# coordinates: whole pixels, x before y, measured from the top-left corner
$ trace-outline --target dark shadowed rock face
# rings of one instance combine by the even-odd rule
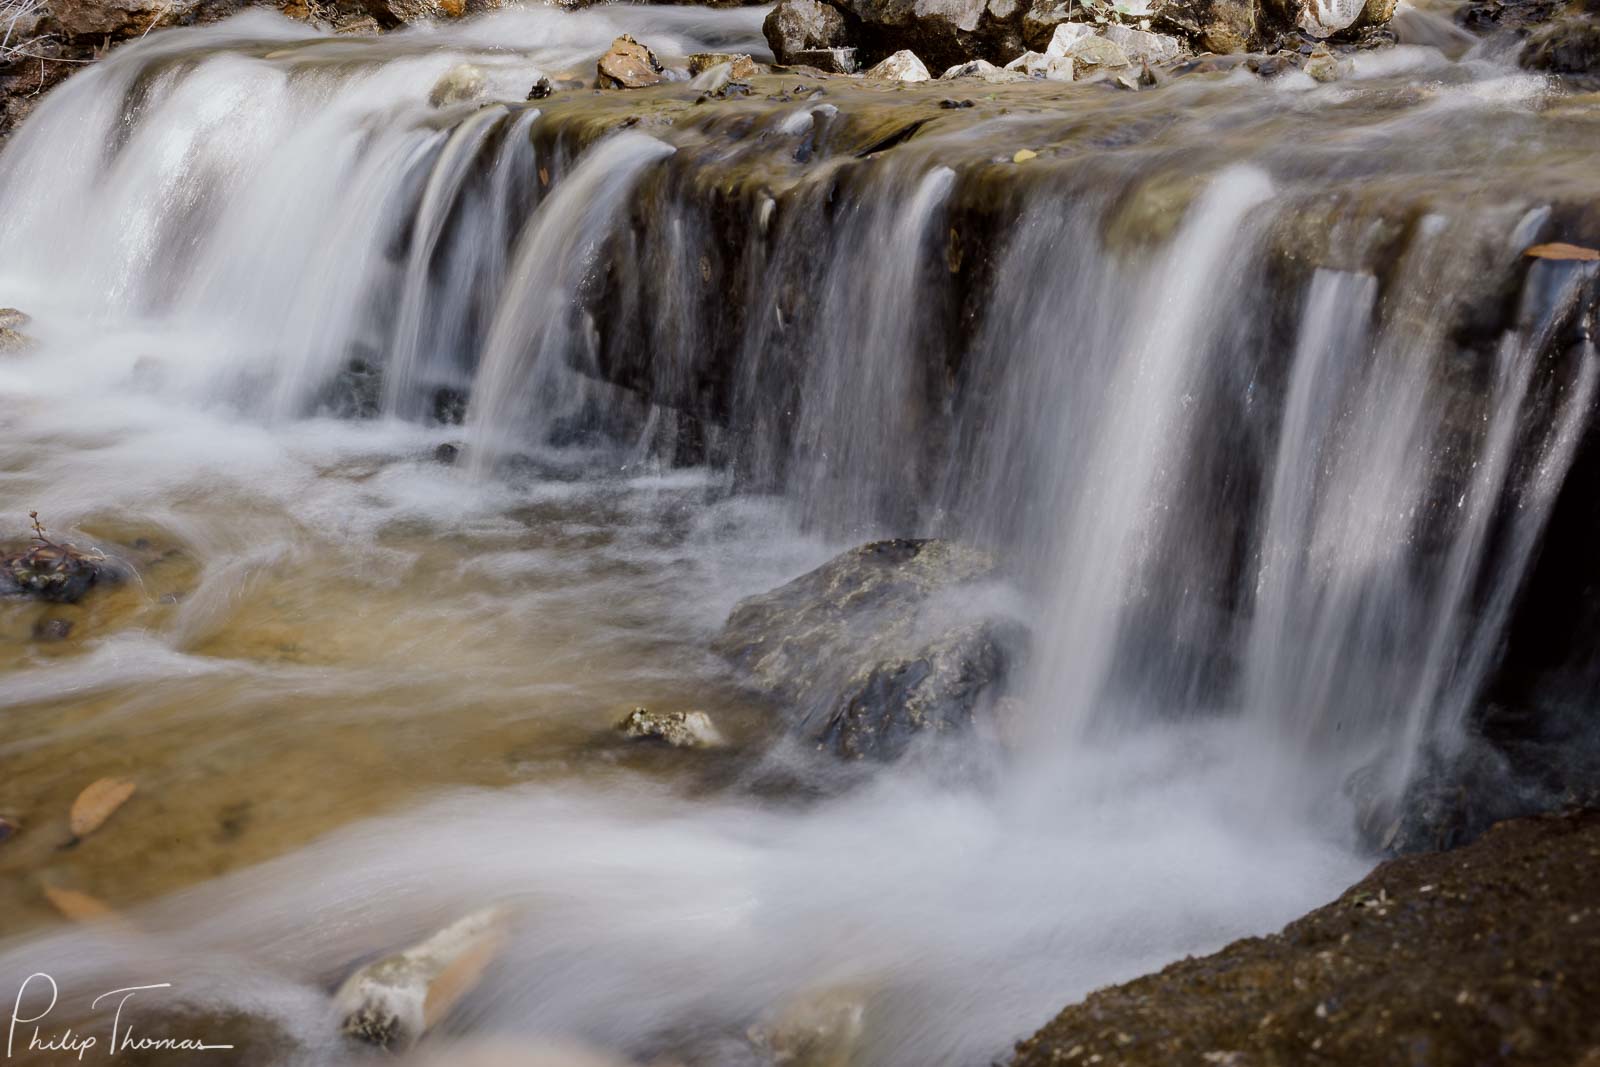
[[[800,735],[845,758],[893,758],[922,732],[944,733],[965,730],[1000,693],[1020,644],[1015,625],[985,615],[975,606],[996,571],[993,559],[976,549],[941,540],[893,540],[861,546],[771,592],[745,600],[736,607],[715,646],[744,671],[750,685],[791,708]]]
[[[763,22],[763,32],[779,63],[792,64],[805,62],[800,53],[847,46],[851,43],[844,17],[839,10],[820,0],[780,0]]]
[[[932,69],[939,70],[970,60],[982,58],[1001,65],[1023,54],[1022,18],[1029,5],[1026,0],[834,0],[857,33],[857,42],[870,62],[876,62],[898,50],[910,49]]]
[[[1089,995],[1019,1046],[1014,1067],[1097,1063],[1141,1067],[1180,1065],[1386,1067],[1483,1064],[1572,1065],[1600,1063],[1600,882],[1600,812],[1503,822],[1467,849],[1388,861],[1336,901],[1296,921],[1275,935],[1238,941],[1212,956],[1187,959],[1149,976]]]

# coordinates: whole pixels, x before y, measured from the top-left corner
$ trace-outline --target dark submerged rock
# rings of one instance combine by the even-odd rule
[[[338,373],[324,390],[320,407],[326,413],[339,418],[364,419],[376,418],[381,414],[383,381],[381,368],[365,358],[353,358]]]
[[[1557,19],[1534,30],[1529,36],[1520,57],[1520,63],[1525,68],[1554,74],[1600,76],[1600,4],[1595,4],[1596,14],[1571,15]]]
[[[918,734],[966,730],[1001,693],[1022,641],[1016,625],[996,617],[973,617],[974,594],[995,577],[996,565],[987,554],[953,542],[937,540],[893,540],[861,546],[771,592],[744,600],[734,609],[715,647],[744,671],[751,686],[791,707],[796,729],[803,737],[842,757],[888,759],[900,755]]]
[[[70,636],[74,625],[72,621],[59,618],[44,618],[36,621],[32,629],[32,636],[35,641],[50,642],[63,640]]]
[[[71,544],[51,541],[40,532],[26,549],[12,554],[0,554],[0,595],[18,596],[58,603],[76,603],[97,583],[116,579],[119,575],[109,559],[97,551],[84,551]]]
[[[1600,814],[1593,811],[1500,823],[1474,845],[1456,852],[1410,856],[1385,863],[1339,898],[1268,937],[1243,939],[1210,956],[1178,962],[1158,973],[1093,993],[1018,1046],[1013,1067],[1099,1062],[1138,1067],[1202,1064],[1273,1067],[1315,1063],[1342,1066],[1494,1063],[1579,1064],[1600,1042],[1600,913],[1592,888],[1600,882]]]

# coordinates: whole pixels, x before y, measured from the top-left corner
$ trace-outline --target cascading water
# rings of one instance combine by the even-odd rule
[[[209,1019],[267,1019],[264,1062],[340,1062],[323,990],[357,959],[494,901],[518,906],[517,933],[453,1030],[588,1042],[632,1057],[756,1063],[743,1029],[779,1005],[843,989],[867,1006],[858,1064],[979,1063],[1087,989],[1286,920],[1344,886],[1366,866],[1345,791],[1375,772],[1374,807],[1390,820],[1433,759],[1467,744],[1595,403],[1594,264],[1523,261],[1600,191],[1591,150],[1593,111],[1535,77],[1417,47],[1370,55],[1339,85],[1219,74],[1132,94],[1078,87],[1070,110],[1036,106],[1023,86],[970,109],[842,82],[766,85],[752,98],[704,101],[679,84],[640,97],[573,91],[523,104],[536,77],[583,69],[625,28],[669,57],[708,47],[759,52],[759,13],[609,7],[572,14],[534,8],[368,41],[307,37],[304,28],[258,14],[126,45],[55,92],[0,156],[0,301],[34,313],[35,350],[0,360],[0,485],[12,525],[29,511],[145,552],[140,581],[86,612],[68,646],[35,651],[21,616],[4,621],[0,802],[66,808],[73,786],[103,773],[137,774],[146,811],[67,854],[10,845],[0,983],[44,970],[75,995],[133,980],[168,981]],[[932,744],[861,782],[796,751],[704,648],[731,607],[869,536],[928,533],[970,538],[997,552],[1033,641],[1004,751],[965,761]],[[683,762],[617,754],[594,737],[635,702],[707,708],[750,755]],[[44,933],[41,887],[63,880],[133,906],[129,928]],[[463,60],[482,66],[498,104],[429,106],[429,88]],[[441,444],[465,450],[454,469],[431,460]],[[775,803],[773,779],[805,786]]]

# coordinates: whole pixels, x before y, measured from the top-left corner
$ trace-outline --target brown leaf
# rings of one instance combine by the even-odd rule
[[[115,911],[100,900],[80,891],[46,885],[43,889],[43,894],[62,916],[75,922],[92,922],[116,917]]]
[[[112,814],[129,799],[136,789],[136,785],[132,780],[109,778],[103,778],[92,783],[81,792],[72,805],[69,826],[76,839],[85,837],[101,827]]]
[[[1557,242],[1537,245],[1527,249],[1523,255],[1530,257],[1550,260],[1571,261],[1600,261],[1600,250],[1564,243]]]

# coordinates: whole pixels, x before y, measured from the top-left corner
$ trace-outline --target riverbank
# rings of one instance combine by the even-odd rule
[[[1390,859],[1338,898],[1270,936],[1241,940],[1210,956],[1183,960],[1149,976],[1093,993],[1018,1046],[1013,1067],[1099,1064],[1126,1067],[1287,1067],[1312,1063],[1356,1067],[1435,1067],[1487,1063],[1570,1067],[1600,1062],[1600,943],[1600,812],[1590,811],[1504,822],[1464,849]]]

